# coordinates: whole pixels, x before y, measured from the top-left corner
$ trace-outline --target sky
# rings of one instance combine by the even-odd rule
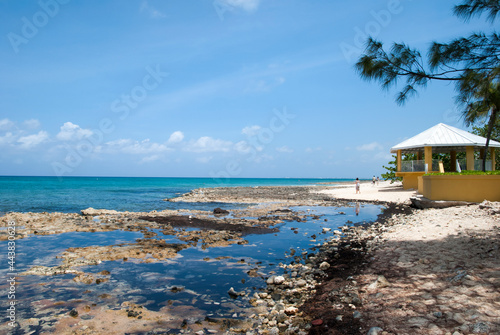
[[[455,103],[454,85],[447,83],[432,83],[401,107],[394,102],[397,88],[383,91],[378,83],[363,81],[353,67],[369,35],[389,46],[394,42],[404,42],[425,52],[432,41],[444,42],[479,31],[490,32],[495,28],[481,18],[466,23],[452,15],[452,7],[459,1],[443,0],[360,0],[356,1],[322,0],[169,0],[87,0],[0,0],[0,175],[87,176],[314,178],[370,178],[386,171],[381,167],[391,160],[390,147],[441,122],[466,130]]]

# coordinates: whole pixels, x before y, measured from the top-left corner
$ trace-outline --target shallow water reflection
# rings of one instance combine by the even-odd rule
[[[248,300],[253,293],[266,286],[265,278],[275,273],[283,273],[278,264],[290,262],[290,249],[294,249],[296,254],[307,253],[333,236],[333,231],[347,223],[356,224],[374,221],[381,212],[383,206],[362,204],[357,208],[353,203],[353,207],[292,207],[291,209],[309,214],[306,221],[288,221],[279,226],[279,232],[271,234],[258,234],[243,236],[248,244],[235,244],[224,247],[204,248],[192,245],[178,252],[175,258],[150,263],[131,258],[125,260],[105,261],[97,265],[78,267],[78,270],[100,277],[104,273],[107,280],[100,283],[87,284],[73,281],[74,274],[47,276],[18,276],[16,300],[18,311],[17,317],[21,319],[53,317],[58,313],[66,313],[76,306],[84,304],[111,309],[120,309],[124,302],[132,302],[153,311],[168,309],[173,310],[180,306],[191,306],[194,314],[199,315],[234,318],[244,317],[244,309],[249,307]],[[43,236],[33,236],[17,241],[17,272],[25,271],[35,265],[54,266],[61,264],[60,254],[69,248],[115,245],[123,243],[135,243],[136,239],[145,238],[142,232],[117,231],[88,233],[77,232]],[[184,243],[172,235],[166,235],[160,230],[152,230],[159,235],[152,238],[162,238],[169,243]],[[227,294],[232,286],[234,290],[247,292],[247,296],[234,299]],[[0,269],[0,276],[7,277],[8,269]],[[6,283],[1,283],[0,290],[7,290]],[[6,250],[6,241],[1,241],[0,246]],[[3,316],[3,323],[8,320]]]

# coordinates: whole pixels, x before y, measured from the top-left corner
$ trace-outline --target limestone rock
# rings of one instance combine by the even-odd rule
[[[378,327],[373,327],[368,331],[367,335],[376,335],[380,334],[383,330],[382,328]]]
[[[276,276],[275,278],[274,276],[274,281],[272,282],[276,285],[279,285],[285,282],[285,278],[282,276]]]
[[[327,262],[325,261],[321,263],[319,267],[320,270],[325,270],[329,268],[330,266],[331,265]]]
[[[368,286],[368,289],[373,290],[379,288],[390,287],[391,285],[391,284],[383,275],[379,275],[377,279],[373,283]]]

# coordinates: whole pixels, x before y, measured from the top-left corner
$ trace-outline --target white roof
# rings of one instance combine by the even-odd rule
[[[441,123],[432,127],[413,137],[406,140],[391,148],[391,153],[395,153],[399,150],[415,151],[427,146],[431,146],[437,149],[432,151],[436,152],[448,150],[465,150],[465,146],[484,147],[486,142],[486,138],[472,134],[466,131]],[[496,147],[500,148],[500,143],[491,139],[488,147]]]

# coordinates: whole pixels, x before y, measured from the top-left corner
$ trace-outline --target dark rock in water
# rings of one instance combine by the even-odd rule
[[[71,317],[75,317],[75,319],[78,315],[78,311],[74,309],[70,311],[69,314]]]
[[[249,234],[267,234],[279,231],[279,228],[270,228],[240,224],[222,223],[216,220],[199,219],[194,217],[191,218],[183,215],[173,215],[171,216],[156,216],[152,217],[148,216],[140,216],[139,219],[149,221],[156,222],[160,224],[167,224],[177,228],[197,228],[215,230],[225,230],[233,232],[238,232],[244,235]]]
[[[277,213],[290,213],[293,211],[289,209],[278,209],[272,212]]]
[[[217,215],[225,215],[229,214],[229,211],[219,208],[215,208],[213,211],[214,214]]]
[[[174,286],[169,290],[174,293],[182,292],[184,289],[183,287]]]

